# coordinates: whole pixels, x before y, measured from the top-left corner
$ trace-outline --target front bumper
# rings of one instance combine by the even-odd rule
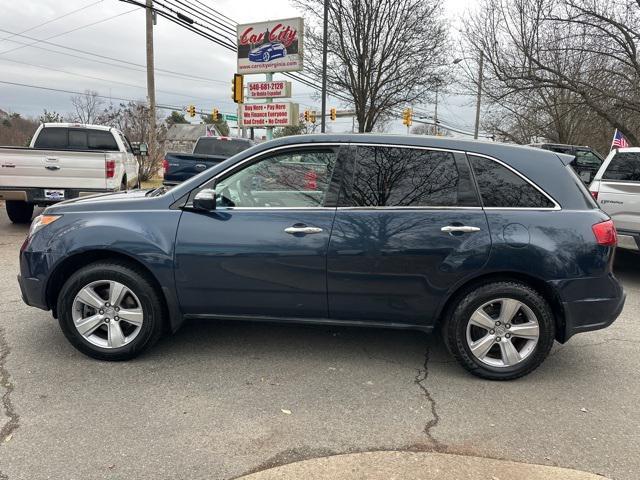
[[[48,305],[46,293],[47,283],[53,262],[55,261],[51,253],[37,252],[30,251],[23,249],[20,253],[20,273],[17,278],[23,300],[27,305],[44,310],[50,310],[52,306]]]
[[[46,300],[44,297],[44,293],[41,281],[37,278],[23,278],[20,274],[17,277],[21,292],[23,302],[27,305],[45,310],[49,310],[49,308],[46,304]]]

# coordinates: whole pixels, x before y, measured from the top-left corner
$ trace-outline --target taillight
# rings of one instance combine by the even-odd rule
[[[592,195],[593,199],[597,201],[598,197],[598,191],[590,191],[591,195]]]
[[[166,175],[169,169],[169,163],[167,159],[163,159],[162,166],[164,175]]]
[[[598,244],[604,246],[617,246],[617,233],[614,224],[612,220],[608,220],[603,222],[592,225],[592,229]]]
[[[116,163],[115,160],[106,160],[105,163],[105,168],[106,178],[114,178],[115,174],[116,167]]]

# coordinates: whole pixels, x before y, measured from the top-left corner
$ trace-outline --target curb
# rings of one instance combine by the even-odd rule
[[[237,480],[280,480],[304,478],[306,480],[342,479],[353,480],[357,479],[412,480],[551,480],[607,480],[602,476],[570,469],[470,456],[430,452],[376,451],[370,452],[338,455],[307,460],[276,467],[239,477]]]

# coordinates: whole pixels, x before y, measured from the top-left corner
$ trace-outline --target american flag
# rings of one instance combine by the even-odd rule
[[[625,136],[617,129],[616,128],[614,135],[611,147],[611,149],[616,148],[626,148],[630,145],[629,144]]]

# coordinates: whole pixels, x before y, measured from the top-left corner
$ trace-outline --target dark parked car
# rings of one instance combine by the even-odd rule
[[[288,137],[257,145],[167,191],[162,189],[112,194],[64,202],[46,209],[34,222],[20,253],[22,298],[31,306],[53,311],[70,343],[86,354],[104,360],[130,359],[154,344],[166,327],[175,332],[186,319],[224,319],[414,329],[429,333],[439,326],[449,350],[466,369],[483,378],[512,379],[529,373],[543,361],[555,340],[564,342],[577,333],[610,326],[623,307],[625,294],[611,270],[617,234],[609,217],[601,211],[560,155],[544,150],[499,144],[435,138],[373,135],[312,135]]]
[[[213,136],[204,136],[199,138],[194,146],[193,153],[181,153],[167,152],[163,161],[163,184],[167,186],[174,186],[229,158],[234,155],[253,146],[254,142],[250,139]]]
[[[544,149],[573,156],[574,160],[570,164],[585,185],[589,185],[600,168],[604,159],[599,153],[590,147],[586,146],[567,145],[563,144],[541,143],[537,144],[531,144],[530,146]]]

